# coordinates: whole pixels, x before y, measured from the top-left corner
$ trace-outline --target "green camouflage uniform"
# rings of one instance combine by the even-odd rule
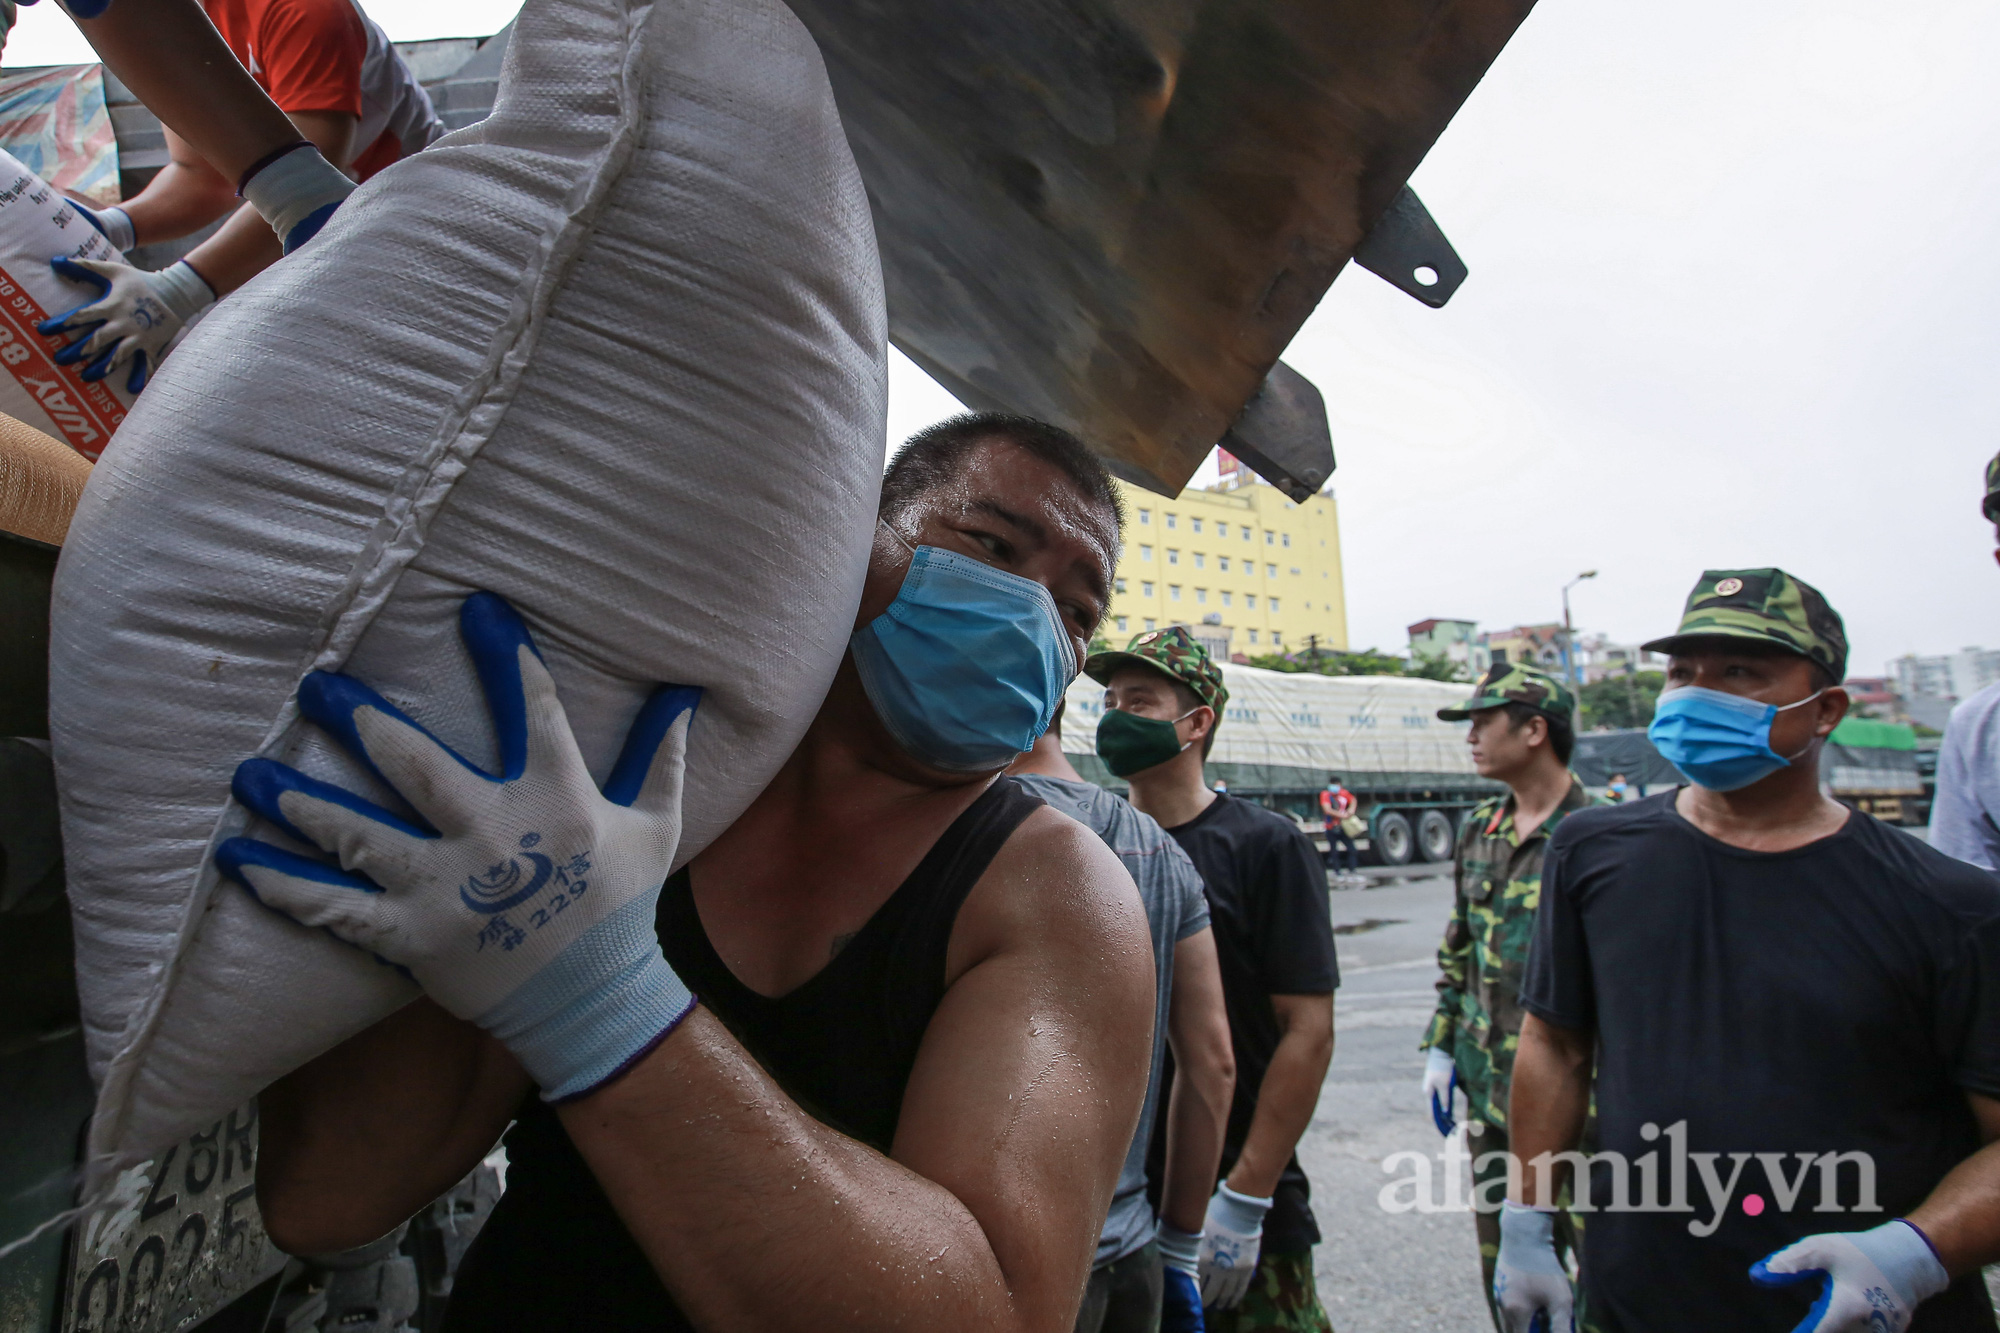
[[[1134,635],[1125,649],[1094,652],[1083,664],[1082,673],[1101,684],[1109,684],[1111,677],[1119,670],[1129,666],[1140,666],[1161,672],[1189,688],[1200,702],[1217,711],[1218,723],[1229,696],[1220,667],[1185,626],[1175,625]]]
[[[1485,1156],[1508,1151],[1506,1116],[1511,1074],[1523,1016],[1519,996],[1539,903],[1543,862],[1550,835],[1566,815],[1594,803],[1574,774],[1568,794],[1525,840],[1515,825],[1512,793],[1477,805],[1462,825],[1455,857],[1455,906],[1439,951],[1439,1004],[1421,1044],[1451,1054],[1468,1106],[1468,1152],[1488,1166],[1474,1170],[1475,1187],[1505,1177],[1504,1159]],[[1566,721],[1574,718],[1575,696],[1555,678],[1523,664],[1494,665],[1474,687],[1474,697],[1461,707],[1438,710],[1442,720],[1460,721],[1477,711],[1519,702]],[[1499,1244],[1498,1214],[1480,1211],[1474,1215],[1481,1257],[1482,1285],[1497,1329],[1504,1327],[1490,1297]],[[1579,1248],[1578,1220],[1565,1211],[1557,1226],[1558,1254]]]
[[[1987,520],[2000,526],[2000,453],[1987,463],[1985,475],[1985,492],[1982,503],[1982,513]]]

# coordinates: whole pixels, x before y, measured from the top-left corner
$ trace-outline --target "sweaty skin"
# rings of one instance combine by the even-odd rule
[[[904,1098],[896,1141],[887,1157],[818,1123],[798,1108],[705,1009],[697,1012],[625,1075],[559,1112],[572,1138],[680,1306],[704,1329],[816,1329],[860,1323],[893,1328],[1069,1329],[1144,1090],[1153,998],[1152,956],[1145,921],[1122,865],[1089,830],[1046,808],[1023,822],[975,886],[957,917],[947,951],[947,992],[929,1028]],[[809,979],[889,897],[940,834],[991,780],[930,772],[892,745],[846,664],[802,744],[743,818],[691,863],[695,902],[718,953],[749,988],[776,996]],[[348,1248],[386,1232],[454,1182],[489,1150],[528,1087],[524,1074],[492,1039],[421,1001],[276,1084],[264,1096],[259,1200],[272,1238],[293,1253]],[[968,554],[1048,586],[1081,653],[1105,608],[1116,530],[1052,467],[996,439],[972,451],[956,480],[888,519],[906,539]],[[910,557],[900,540],[879,532],[857,625],[892,601]]]

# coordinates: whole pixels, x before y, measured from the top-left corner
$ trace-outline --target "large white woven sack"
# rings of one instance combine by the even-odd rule
[[[532,625],[590,761],[602,777],[654,681],[707,687],[691,736],[683,861],[731,822],[794,746],[833,676],[857,606],[883,460],[885,319],[871,220],[814,44],[780,0],[527,0],[491,117],[382,173],[354,195],[318,240],[218,306],[140,398],[89,485],[63,551],[53,608],[52,719],[88,1046],[100,1096],[90,1144],[96,1178],[202,1128],[274,1079],[413,998],[400,973],[266,910],[212,871],[210,848],[251,823],[227,794],[238,761],[264,753],[384,795],[294,712],[295,684],[312,667],[353,671],[477,762],[495,763],[487,712],[457,637],[457,607],[471,589],[509,597]]]

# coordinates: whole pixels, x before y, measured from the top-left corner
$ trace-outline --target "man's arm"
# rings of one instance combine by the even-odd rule
[[[1453,1053],[1456,1022],[1469,981],[1471,960],[1471,934],[1463,885],[1463,835],[1462,831],[1454,858],[1453,872],[1454,894],[1453,909],[1440,944],[1437,956],[1440,974],[1436,984],[1438,1003],[1420,1045],[1420,1049],[1438,1049],[1449,1055]]]
[[[1231,1190],[1257,1198],[1271,1198],[1282,1171],[1311,1120],[1334,1049],[1333,995],[1271,995],[1281,1035],[1258,1091],[1257,1105],[1243,1148],[1226,1181]]]
[[[1128,874],[1098,838],[1052,811],[1037,811],[1008,844],[963,907],[950,945],[948,992],[932,1020],[905,1095],[896,1140],[888,1157],[815,1121],[789,1099],[713,1017],[699,1009],[627,1073],[559,1111],[565,1126],[629,1229],[694,1325],[707,1329],[814,1329],[862,1323],[879,1328],[1069,1330],[1144,1090],[1154,992],[1149,934]]]
[[[1965,1094],[1979,1126],[1984,1147],[1954,1168],[1908,1218],[1930,1241],[1947,1272],[1954,1277],[2000,1260],[2000,1100],[1970,1091]]]
[[[1233,1094],[1235,1065],[1213,932],[1205,927],[1175,945],[1167,1039],[1175,1063],[1175,1076],[1169,1096],[1164,1179],[1161,1192],[1161,1217],[1171,1226],[1185,1233],[1200,1234],[1217,1174]]]
[[[1542,1197],[1538,1187],[1538,1174],[1528,1166],[1538,1155],[1571,1150],[1580,1141],[1588,1112],[1595,1041],[1591,1031],[1554,1026],[1529,1013],[1524,1018],[1514,1062],[1508,1116],[1510,1146],[1522,1165],[1521,1204],[1546,1208],[1555,1206],[1555,1196]],[[1559,1189],[1566,1165],[1548,1178],[1551,1191]]]
[[[203,278],[219,298],[235,290],[281,258],[281,241],[255,209],[246,203],[213,235],[190,252],[185,259]],[[290,114],[298,135],[313,141],[327,161],[345,169],[352,154],[357,117],[342,112],[302,111]]]
[[[422,998],[272,1085],[259,1098],[260,1160],[257,1174],[258,1202],[266,1228],[279,1248],[298,1255],[352,1249],[386,1233],[451,1187],[492,1149],[531,1084],[519,1064],[492,1036]]]
[[[163,129],[170,161],[137,195],[117,205],[132,222],[135,245],[145,245],[190,235],[239,205],[233,181],[227,180],[197,152],[189,142],[169,129]]]

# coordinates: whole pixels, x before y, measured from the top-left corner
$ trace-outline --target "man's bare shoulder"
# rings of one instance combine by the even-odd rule
[[[970,967],[1003,952],[1069,960],[1091,957],[1099,968],[1125,958],[1150,959],[1150,937],[1138,890],[1123,863],[1095,833],[1071,817],[1045,805],[1028,816],[1003,845],[968,896],[952,936],[947,975],[954,978]]]

